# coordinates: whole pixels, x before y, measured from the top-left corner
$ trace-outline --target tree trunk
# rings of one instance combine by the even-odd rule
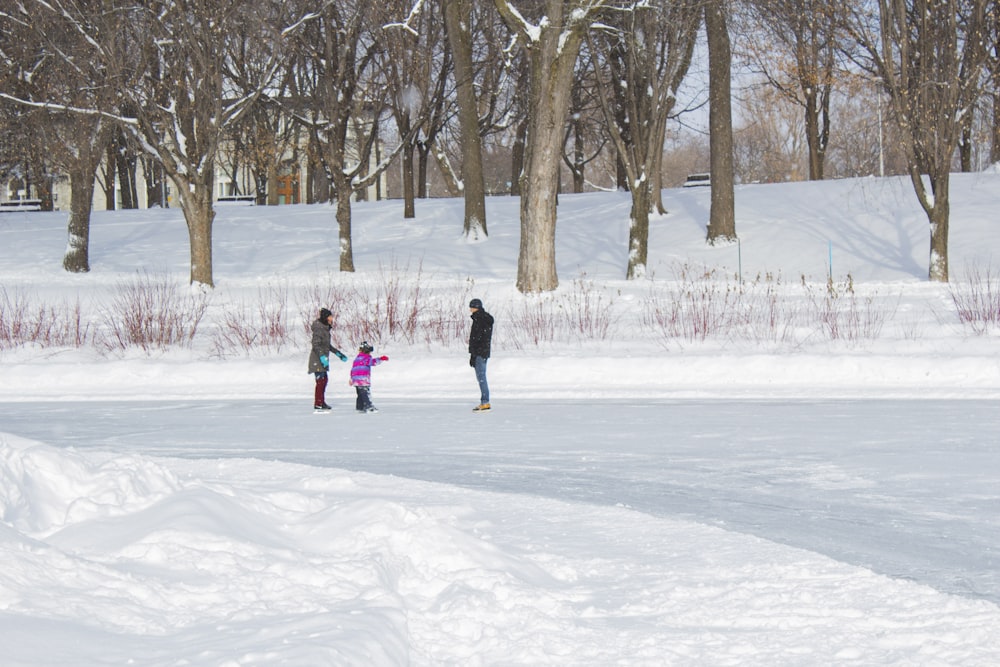
[[[634,145],[632,133],[632,120],[628,115],[629,104],[628,91],[624,85],[612,85],[610,89],[614,100],[614,124],[620,134],[622,141],[620,146],[616,147],[615,156],[615,175],[616,189],[621,192],[629,192],[631,188],[628,166],[629,157],[621,148]],[[611,51],[609,60],[613,79],[619,81],[625,81],[628,76],[628,68],[625,61],[628,57],[624,44],[620,44]]]
[[[275,206],[279,204],[278,185],[279,184],[278,177],[277,162],[271,161],[267,166],[267,205],[271,206]]]
[[[121,210],[133,210],[138,208],[138,199],[136,181],[136,157],[130,150],[125,134],[117,128],[114,132],[114,139],[111,144],[115,149],[116,168],[118,180]]]
[[[446,154],[435,141],[431,148],[441,174],[444,179],[449,196],[457,198],[462,194],[461,184]]]
[[[808,91],[805,95],[805,132],[807,141],[809,176],[809,180],[823,180],[823,156],[821,151],[819,121],[817,103],[817,93]]]
[[[89,243],[90,221],[96,169],[93,165],[84,164],[75,166],[70,173],[71,197],[70,215],[68,225],[68,241],[62,267],[68,272],[79,273],[89,272]]]
[[[414,148],[412,143],[408,142],[403,148],[400,157],[402,161],[402,180],[404,200],[404,219],[411,219],[415,218],[415,211],[414,170],[413,160],[414,156]],[[338,198],[340,197],[338,188]]]
[[[519,196],[522,194],[521,185],[521,181],[524,170],[524,166],[528,126],[528,118],[526,114],[522,121],[517,125],[514,140],[512,147],[511,180],[510,192],[511,196]]]
[[[928,277],[931,282],[949,282],[948,244],[950,212],[950,170],[946,167],[938,171],[944,172],[928,175],[926,183],[918,167],[910,166],[910,177],[919,201],[927,216],[930,226],[930,251]],[[927,193],[927,181],[930,185],[931,193]],[[946,160],[941,164],[948,165]]]
[[[521,232],[518,264],[517,289],[523,293],[555,290],[558,286],[555,258],[555,233],[557,200],[564,134],[576,62],[588,22],[582,18],[588,15],[583,3],[567,6],[557,0],[545,3],[547,21],[528,31],[522,18],[505,2],[495,0],[494,4],[507,24],[531,44],[527,52],[529,73],[525,166],[520,178],[521,200]],[[601,3],[594,3],[590,9],[602,7]]]
[[[555,235],[559,178],[565,122],[570,100],[570,89],[580,39],[567,39],[558,27],[542,29],[537,50],[531,58],[530,108],[525,167],[521,181],[521,235],[516,288],[523,293],[555,290],[558,286],[555,258]]]
[[[339,268],[341,272],[355,272],[355,267],[353,261],[352,234],[352,210],[350,198],[351,194],[350,183],[345,179],[338,179],[336,186],[336,219],[338,224],[340,249]]]
[[[962,173],[970,173],[972,170],[972,159],[973,139],[972,118],[973,114],[968,113],[964,115],[968,120],[963,120],[958,150],[960,162],[960,169]]]
[[[996,71],[990,76],[993,82],[992,103],[992,127],[990,151],[990,165],[1000,162],[1000,71]],[[1000,59],[1000,53],[997,54],[997,58]],[[1000,52],[1000,48],[995,50]]]
[[[617,154],[616,159],[616,189],[620,192],[627,192],[631,190],[630,186],[625,162],[620,154]]]
[[[161,165],[151,158],[143,159],[143,167],[146,189],[147,207],[151,208],[155,206],[167,207],[167,198],[164,189],[166,187],[164,171]]]
[[[417,155],[417,199],[428,199],[428,168],[430,145],[426,142],[420,141],[415,144]]]
[[[710,218],[707,231],[707,242],[711,245],[722,242],[736,241],[734,187],[734,170],[731,95],[731,50],[725,6],[721,0],[711,0],[705,6],[705,19],[709,60],[709,108],[711,193]]]
[[[203,180],[192,184],[182,183],[175,183],[178,189],[178,196],[188,228],[189,236],[191,266],[190,271],[190,283],[214,287],[213,272],[213,259],[212,232],[215,213],[212,202],[214,171],[211,167],[205,169]]]
[[[584,142],[582,122],[578,117],[572,123],[574,142],[572,171],[573,181],[573,192],[577,194],[584,192],[585,186],[585,159]]]
[[[653,161],[654,165],[651,177],[651,182],[653,189],[652,197],[653,199],[652,203],[655,207],[658,215],[666,215],[668,212],[663,201],[662,195],[663,185],[663,156],[664,152],[662,148],[665,142],[667,122],[667,117],[665,113],[658,117],[656,134],[657,138],[657,150]]]
[[[637,184],[632,193],[632,208],[630,214],[629,239],[629,250],[627,272],[627,279],[642,278],[646,273],[649,229],[649,222],[651,199],[651,191],[648,182]]]
[[[463,231],[467,238],[474,239],[488,235],[485,201],[485,183],[481,139],[478,123],[478,101],[475,91],[471,28],[472,0],[445,0],[444,9],[447,36],[453,53],[462,155],[462,183],[465,207]]]
[[[105,152],[105,161],[103,172],[103,183],[102,188],[105,201],[105,210],[111,211],[116,210],[115,187],[116,174],[118,162],[115,158],[115,147],[114,143],[109,143]],[[71,188],[73,187],[71,182]]]
[[[944,201],[939,201],[934,210],[929,216],[931,225],[929,271],[929,280],[937,282],[949,282],[948,246],[950,209],[946,196]]]
[[[119,188],[122,200],[121,207],[125,210],[133,210],[138,208],[138,191],[136,181],[136,158],[127,156],[120,156],[118,170],[118,176]]]

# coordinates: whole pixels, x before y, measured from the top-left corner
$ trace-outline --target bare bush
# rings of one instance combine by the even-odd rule
[[[686,264],[678,270],[677,279],[663,285],[653,285],[646,299],[642,314],[644,325],[652,329],[664,344],[677,340],[690,342],[703,341],[710,337],[728,333],[740,291],[727,279],[720,279],[714,268],[695,272]]]
[[[596,287],[593,281],[588,281],[581,278],[573,281],[572,290],[565,295],[564,301],[566,309],[566,315],[575,334],[587,340],[606,340],[612,336],[617,318],[615,314],[613,300]]]
[[[92,337],[92,327],[84,318],[79,298],[72,304],[61,302],[55,305],[36,303],[24,292],[16,291],[12,294],[5,288],[0,288],[0,349],[6,349],[23,345],[36,345],[46,347],[82,347],[88,344]]]
[[[308,333],[310,323],[315,320],[319,307],[327,307],[333,314],[332,337],[335,342],[349,341],[353,344],[362,340],[384,344],[392,342],[411,344],[422,342],[431,345],[438,344],[449,346],[461,340],[467,327],[457,306],[468,295],[441,297],[428,293],[424,286],[422,266],[418,266],[415,272],[394,263],[387,267],[380,264],[378,275],[371,277],[354,277],[354,281],[346,284],[342,276],[327,278],[325,284],[306,290],[300,308],[304,332]]]
[[[965,280],[958,283],[949,283],[949,293],[960,323],[976,335],[983,335],[1000,327],[1000,279],[993,274],[991,267],[982,268],[977,265],[971,265],[965,269]]]
[[[254,351],[280,352],[289,342],[292,337],[288,322],[288,290],[286,286],[276,287],[259,288],[256,302],[238,301],[223,314],[214,338],[214,344],[217,355],[221,357],[229,356],[232,351],[237,350],[248,356]]]
[[[758,276],[749,283],[739,283],[739,297],[729,322],[730,337],[740,338],[754,343],[783,344],[796,344],[795,332],[802,315],[794,300],[786,297],[780,275],[776,276],[770,273]]]
[[[798,307],[801,300],[782,286],[780,278],[771,275],[759,276],[750,283],[743,283],[712,270],[695,271],[684,265],[678,272],[678,279],[662,285],[653,285],[643,307],[642,324],[652,330],[664,346],[681,342],[703,342],[711,338],[739,342],[799,345],[802,341],[798,338],[816,334],[827,340],[857,343],[878,338],[886,321],[895,313],[898,303],[890,307],[876,294],[861,298],[856,295],[850,275],[840,285],[829,281],[821,296],[803,279],[802,286],[806,294],[807,308]]]
[[[806,286],[812,309],[811,315],[814,322],[818,323],[820,331],[827,340],[856,343],[878,339],[885,323],[896,310],[895,306],[889,309],[879,300],[878,295],[870,295],[859,299],[855,291],[852,277],[848,275],[844,282],[837,284],[829,280],[823,297],[817,296],[813,290]]]
[[[522,349],[529,345],[537,347],[559,341],[603,341],[613,336],[618,319],[612,298],[607,296],[592,282],[582,278],[574,281],[570,290],[546,294],[525,294],[519,296],[519,300],[505,316],[506,324],[499,340],[500,346],[516,349]]]
[[[556,340],[559,321],[553,297],[549,295],[528,293],[523,295],[516,306],[507,314],[507,326],[503,328],[504,333],[499,339],[501,346],[519,350],[530,344],[536,347]]]
[[[204,291],[193,287],[191,292],[183,295],[175,283],[166,277],[153,277],[143,272],[130,281],[118,281],[115,296],[103,309],[103,320],[105,327],[101,344],[108,350],[127,350],[131,348],[139,348],[145,351],[162,350],[174,345],[189,346],[209,305],[209,295]]]

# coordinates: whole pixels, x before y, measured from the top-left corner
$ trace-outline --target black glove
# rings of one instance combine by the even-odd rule
[[[470,359],[469,363],[470,367],[475,368],[475,355],[470,355]]]

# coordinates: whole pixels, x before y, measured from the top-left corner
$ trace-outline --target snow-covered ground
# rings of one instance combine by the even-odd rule
[[[561,197],[557,252],[562,287],[554,294],[524,297],[513,288],[518,244],[517,202],[503,197],[489,201],[489,239],[470,244],[461,237],[461,201],[417,201],[418,218],[404,222],[398,201],[355,205],[355,275],[337,273],[337,236],[330,207],[220,208],[215,231],[216,286],[194,343],[162,350],[113,349],[104,339],[79,346],[22,345],[0,348],[0,633],[4,638],[2,665],[817,665],[994,665],[1000,662],[1000,334],[992,327],[979,335],[957,318],[955,294],[995,283],[1000,173],[955,176],[952,187],[951,287],[926,283],[928,227],[904,178],[740,187],[737,194],[739,245],[711,248],[703,244],[709,192],[696,189],[665,191],[670,215],[652,220],[649,277],[625,282],[628,196],[616,193]],[[103,336],[124,287],[151,274],[189,297],[186,231],[178,210],[94,214],[90,274],[64,274],[65,213],[0,215],[0,304],[43,304],[62,319],[75,308]],[[336,305],[343,316],[333,342],[351,351],[365,315],[377,310],[366,334],[390,360],[373,371],[376,416],[355,414],[345,366],[333,368],[330,415],[313,415],[304,323],[320,305]],[[462,342],[472,295],[498,318],[490,369],[494,411],[471,414],[478,393]],[[283,305],[295,335],[281,346],[244,352],[222,335],[228,315],[252,322],[276,302]],[[705,336],[667,334],[655,312],[689,295],[685,317],[745,309],[751,317]],[[443,318],[414,338],[378,324],[393,297],[419,302],[422,318]]]

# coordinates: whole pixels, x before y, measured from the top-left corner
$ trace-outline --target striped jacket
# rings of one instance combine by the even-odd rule
[[[375,366],[381,363],[380,359],[362,352],[354,360],[351,371],[350,378],[350,386],[371,386],[371,367]]]

